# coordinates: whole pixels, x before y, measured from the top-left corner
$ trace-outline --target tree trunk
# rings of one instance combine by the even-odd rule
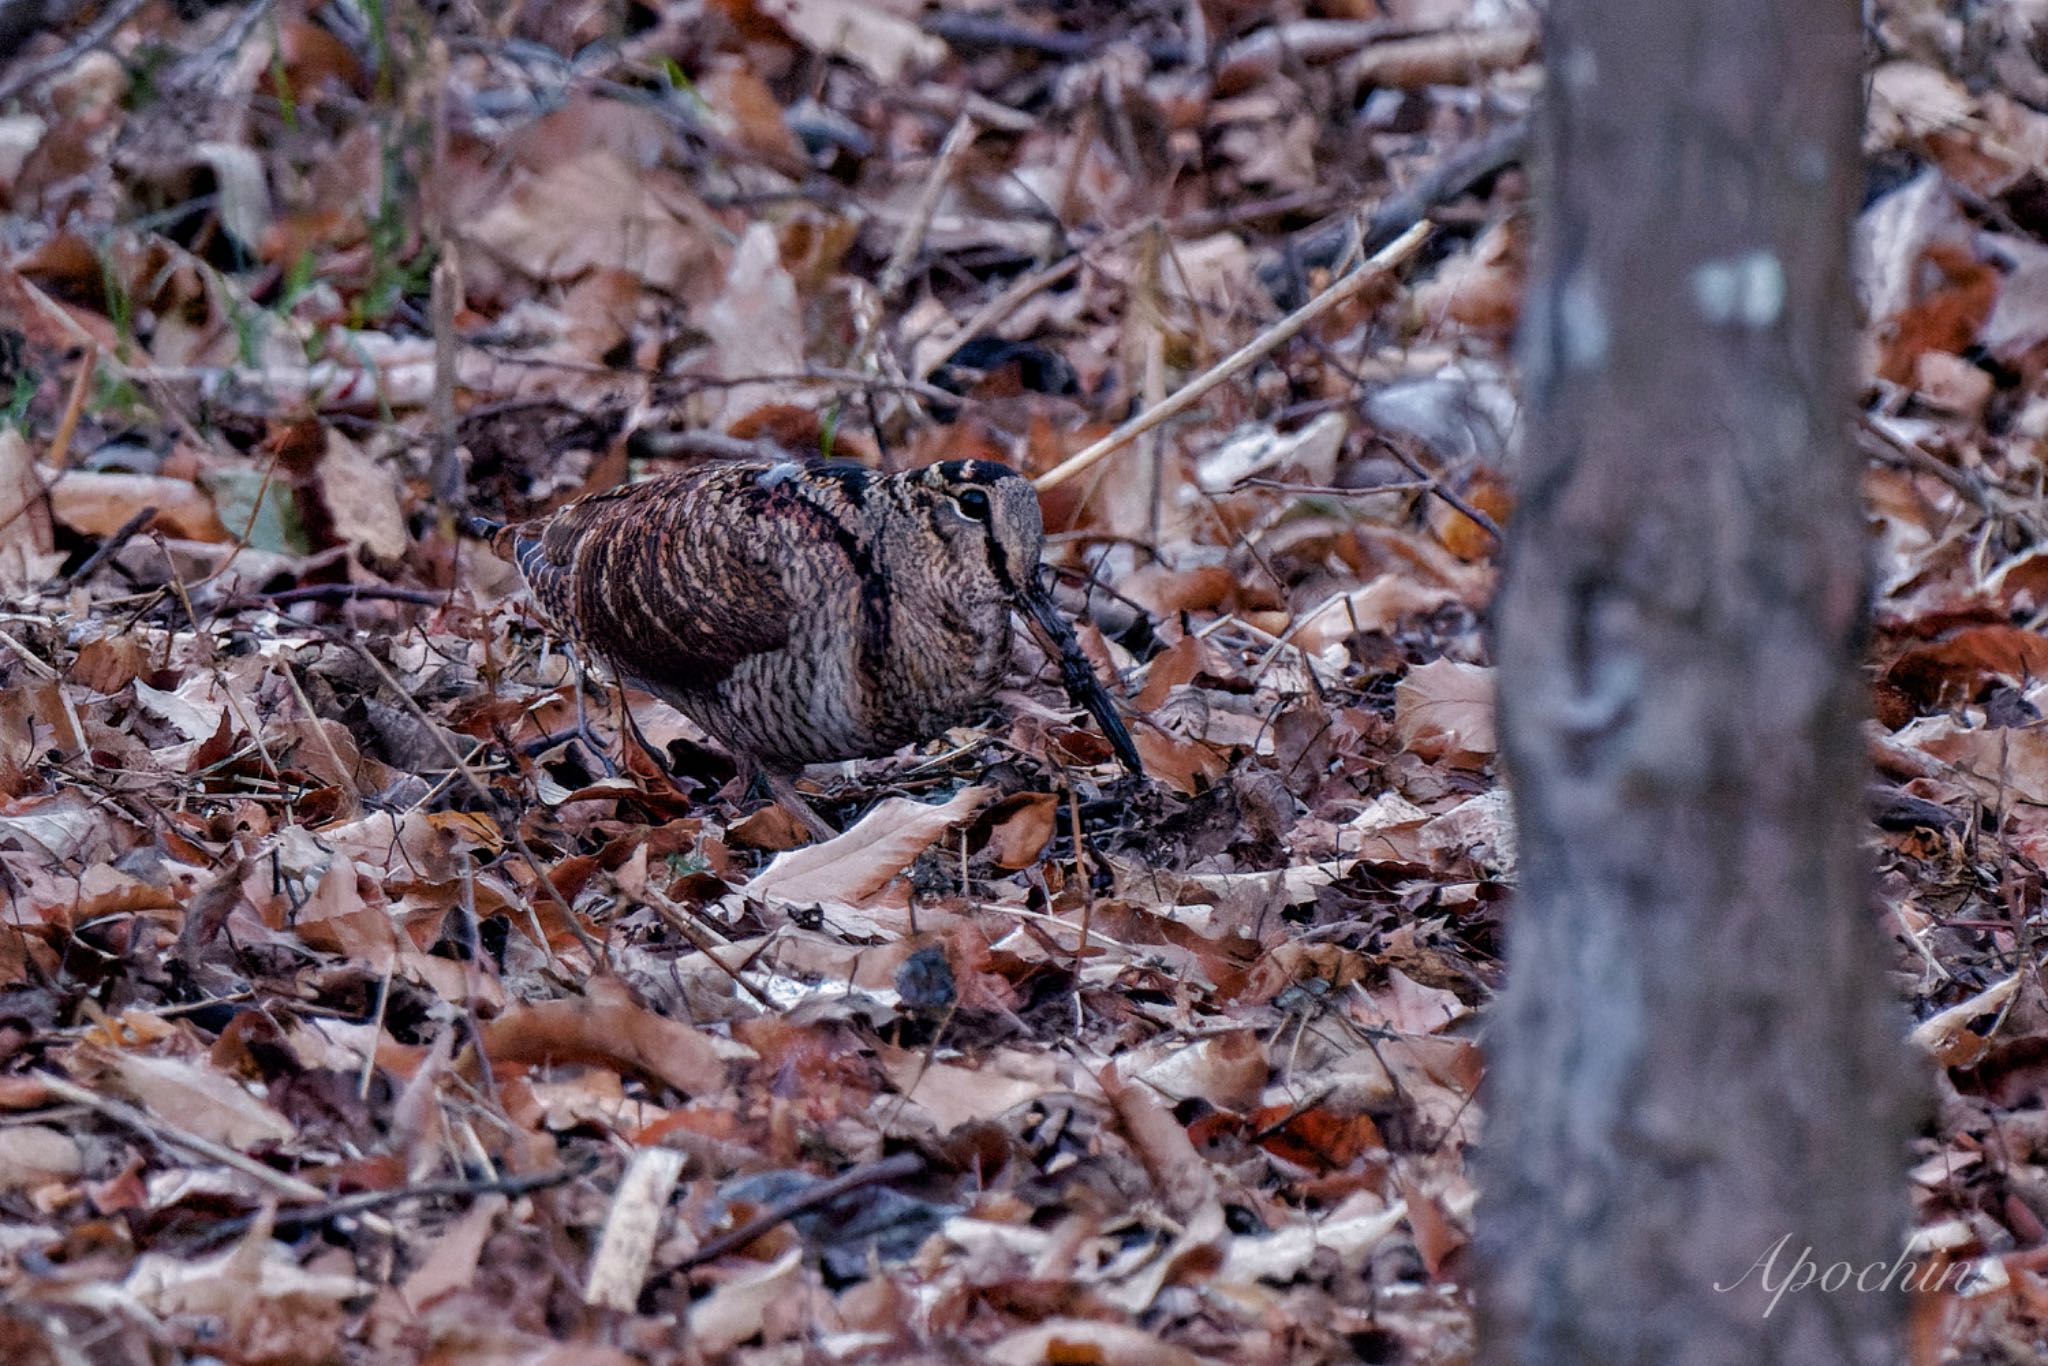
[[[1527,436],[1497,634],[1504,747],[1520,830],[1522,881],[1509,932],[1509,986],[1492,1023],[1480,1231],[1482,1361],[1490,1363],[1874,1363],[1899,1357],[1904,1143],[1916,1096],[1868,902],[1859,656],[1867,612],[1857,466],[1846,441],[1854,318],[1848,235],[1859,192],[1860,32],[1856,0],[1552,0],[1547,18],[1547,104],[1538,133],[1537,254],[1523,328]]]

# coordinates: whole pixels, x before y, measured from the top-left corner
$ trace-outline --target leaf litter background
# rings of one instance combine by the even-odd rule
[[[940,7],[845,0],[417,7],[128,3],[61,12],[0,71],[0,403],[0,900],[0,1350],[12,1361],[881,1361],[1459,1361],[1468,1355],[1476,1025],[1497,985],[1514,869],[1482,628],[1501,521],[1515,414],[1509,352],[1528,236],[1518,134],[1541,80],[1533,13],[1497,0]],[[1915,1255],[1970,1266],[1969,1291],[1916,1300],[1915,1360],[2033,1361],[2048,1330],[2048,1023],[2034,943],[2048,837],[2043,469],[2048,430],[2048,9],[2016,0],[1949,17],[1938,4],[1879,5],[1871,27],[1862,417],[1877,596],[1873,906],[1941,1091],[1914,1169]],[[1052,558],[1096,660],[1119,675],[1154,782],[1132,783],[1026,659],[1001,716],[894,759],[812,775],[844,838],[810,850],[679,717],[631,698],[682,791],[619,738],[615,694],[577,675],[523,614],[509,570],[451,534],[436,488],[516,516],[614,481],[774,443],[894,466],[981,455],[1041,473],[1247,341],[1425,209],[1436,235],[1404,280],[1339,309],[1182,420],[1046,495]]]

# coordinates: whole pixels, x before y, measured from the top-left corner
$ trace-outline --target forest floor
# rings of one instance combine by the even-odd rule
[[[1469,1354],[1477,1029],[1499,984],[1515,852],[1496,761],[1486,637],[1516,409],[1510,349],[1526,258],[1524,127],[1541,82],[1534,14],[1511,0],[1192,4],[768,0],[445,7],[108,0],[25,42],[0,84],[0,1357],[17,1362],[1463,1361]],[[2048,34],[2020,0],[1947,10],[1900,0],[1873,15],[1860,366],[1876,599],[1872,925],[1896,946],[1896,984],[1940,1097],[1914,1153],[1915,1253],[1972,1273],[1915,1303],[1915,1361],[2035,1362],[2048,1347],[2048,1010],[2036,962],[2048,848],[2048,731],[2039,720],[2048,610]],[[1050,555],[1098,668],[1115,678],[1151,776],[1130,780],[1050,678],[1020,678],[1002,713],[897,758],[813,772],[818,805],[847,834],[815,850],[688,723],[646,696],[629,703],[678,776],[665,782],[527,613],[511,569],[450,530],[453,504],[518,516],[627,479],[770,444],[897,467],[972,455],[1040,474],[1174,392],[1425,218],[1422,247],[1173,421],[1045,493]]]

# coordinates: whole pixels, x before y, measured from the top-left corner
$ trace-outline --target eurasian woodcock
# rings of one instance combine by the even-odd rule
[[[590,495],[542,517],[505,527],[473,516],[465,525],[515,562],[546,624],[625,679],[673,705],[757,772],[816,832],[820,823],[796,795],[787,775],[808,763],[879,756],[971,719],[986,707],[1007,672],[1014,609],[1060,669],[1069,696],[1094,717],[1126,767],[1142,772],[1136,747],[1041,578],[1042,518],[1034,486],[1007,466],[983,460],[951,461],[889,475],[849,462],[789,462],[720,462]]]

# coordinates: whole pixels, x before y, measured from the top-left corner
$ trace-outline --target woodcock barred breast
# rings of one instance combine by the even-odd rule
[[[1010,655],[1012,610],[1019,612],[1050,658],[1058,661],[1069,697],[1092,714],[1126,767],[1142,770],[1129,734],[1041,579],[1042,519],[1034,486],[1004,464],[978,460],[946,462],[887,476],[852,462],[717,463],[587,496],[550,514],[507,527],[472,517],[466,525],[514,561],[547,624],[624,678],[676,707],[752,767],[817,830],[786,776],[808,763],[879,756],[978,716],[1003,681]]]

